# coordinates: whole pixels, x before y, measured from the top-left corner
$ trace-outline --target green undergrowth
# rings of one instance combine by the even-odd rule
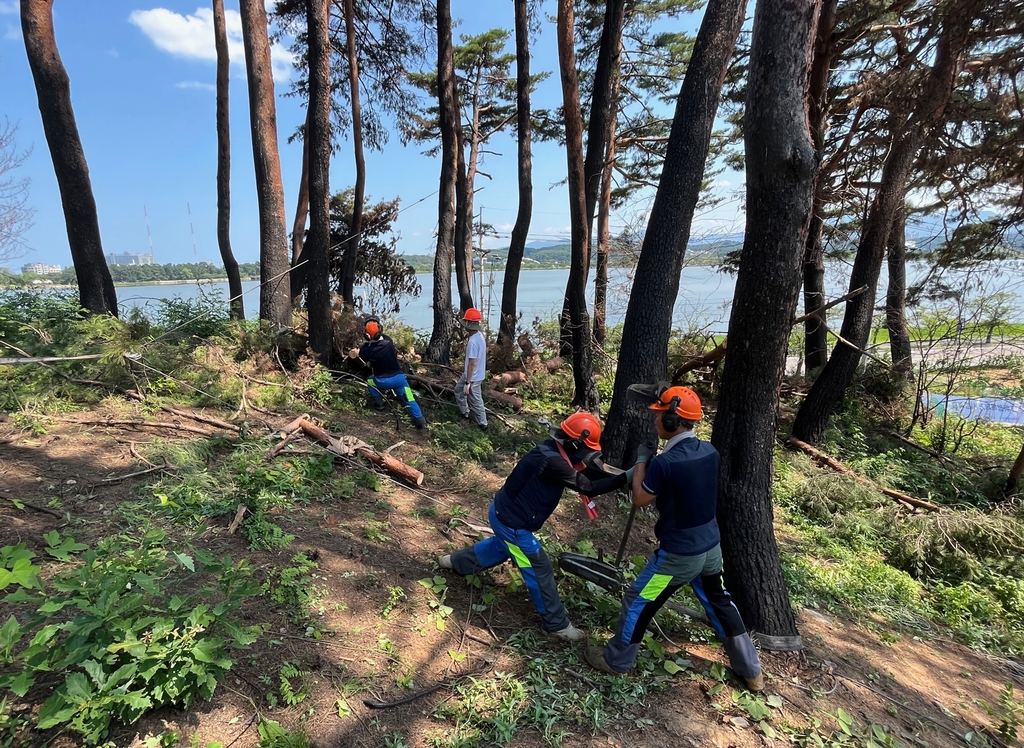
[[[873,619],[900,625],[910,634],[938,634],[949,628],[963,643],[1015,656],[1024,652],[1024,555],[1007,549],[1024,547],[1024,515],[1019,504],[1011,503],[998,508],[963,506],[937,513],[908,513],[906,509],[872,488],[847,477],[822,472],[803,456],[787,454],[778,456],[775,493],[785,574],[792,598],[798,605],[840,612],[869,622]]]
[[[5,715],[5,744],[12,744],[20,733],[57,728],[70,729],[89,745],[104,740],[114,720],[131,724],[150,710],[166,705],[187,708],[195,699],[211,699],[219,681],[235,665],[235,651],[253,644],[260,628],[240,623],[236,614],[244,599],[259,593],[249,563],[216,557],[200,548],[175,543],[162,531],[153,527],[138,534],[113,535],[91,547],[54,531],[45,537],[50,560],[45,578],[34,554],[22,545],[2,549],[4,577],[0,589],[15,588],[5,598],[5,608],[13,610],[0,630],[0,653],[8,664],[0,686],[9,698],[37,698],[44,703],[37,712],[21,707]]]

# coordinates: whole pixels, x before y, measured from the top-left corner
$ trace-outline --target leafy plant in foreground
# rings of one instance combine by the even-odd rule
[[[56,687],[36,716],[38,730],[65,725],[81,735],[86,743],[94,744],[106,737],[112,719],[132,723],[151,709],[166,705],[186,707],[197,697],[210,699],[220,677],[233,666],[228,647],[252,644],[259,630],[235,624],[230,617],[245,597],[259,592],[248,563],[217,559],[205,551],[193,550],[193,555],[167,550],[165,532],[150,529],[139,539],[112,537],[85,551],[75,566],[60,569],[46,584],[24,584],[4,600],[26,608],[19,618],[12,614],[0,630],[0,654],[16,668],[0,679],[0,687],[22,698],[38,682]],[[80,548],[71,538],[47,537],[51,555],[60,557]],[[24,556],[5,548],[0,553],[22,564]]]

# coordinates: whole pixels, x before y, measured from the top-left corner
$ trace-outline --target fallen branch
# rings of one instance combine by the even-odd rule
[[[705,366],[721,359],[726,355],[727,343],[727,339],[723,339],[721,343],[717,346],[713,350],[691,359],[675,370],[672,376],[673,383],[679,382],[683,375],[697,368]]]
[[[491,381],[492,387],[506,387],[527,382],[527,374],[522,371],[514,370],[505,372],[496,376],[492,377]]]
[[[435,390],[454,396],[454,388],[450,386],[433,379],[419,375],[407,374],[407,380],[418,383],[428,388],[431,394],[436,394]],[[516,411],[522,410],[522,400],[517,396],[490,389],[483,389],[482,393],[486,396],[509,405]]]
[[[362,456],[393,474],[416,486],[422,486],[424,479],[423,473],[388,454],[375,451],[368,446],[356,446],[354,452]],[[347,457],[352,450],[346,450],[339,440],[324,430],[304,418],[300,424],[301,430],[310,438],[340,456]]]
[[[858,474],[837,460],[806,443],[792,436],[788,439],[788,443],[806,453],[819,462],[842,474],[850,477],[877,490],[887,496],[910,506],[933,512],[940,512],[942,508],[935,504],[915,498],[897,491],[882,486]]]
[[[188,432],[210,438],[221,435],[217,433],[184,424],[178,424],[167,422],[150,422],[138,420],[82,420],[52,416],[40,416],[39,417],[61,422],[86,426],[101,426],[112,427],[121,426],[161,428]]]
[[[180,410],[170,406],[162,406],[162,410],[181,417],[186,418],[227,430],[233,431],[237,433],[240,427],[215,417],[195,414]]]
[[[22,507],[43,513],[49,514],[63,521],[64,515],[46,507],[39,506],[25,501],[4,496],[4,498],[11,502],[16,508],[22,508]]]
[[[795,326],[812,318],[816,317],[820,318],[827,310],[843,302],[858,296],[867,291],[867,286],[863,286],[855,290],[833,300],[827,303],[815,310],[793,320],[790,326]]]
[[[139,471],[115,477],[103,479],[99,482],[106,484],[118,482],[158,471],[167,470],[173,470],[174,468],[166,463],[163,465],[155,466]]]
[[[235,516],[229,526],[228,531],[228,535],[234,534],[247,511],[247,506],[244,504],[239,504],[236,510]]]

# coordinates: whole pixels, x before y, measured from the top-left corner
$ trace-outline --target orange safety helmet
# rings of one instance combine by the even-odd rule
[[[573,414],[563,420],[558,429],[552,430],[552,435],[557,439],[566,438],[579,442],[589,448],[597,451],[601,450],[600,438],[602,429],[600,421],[592,413],[581,411]]]
[[[475,322],[477,323],[482,322],[482,314],[480,310],[475,308],[469,308],[464,312],[463,320],[467,322]]]
[[[689,421],[699,421],[702,417],[701,403],[698,395],[690,388],[679,386],[673,386],[664,390],[661,394],[658,401],[648,407],[652,411],[673,412],[679,417]]]
[[[381,335],[382,329],[379,318],[370,316],[365,322],[365,326],[364,328],[366,337],[370,340],[375,340]]]

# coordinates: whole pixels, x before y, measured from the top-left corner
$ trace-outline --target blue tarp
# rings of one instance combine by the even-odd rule
[[[931,395],[931,402],[936,405],[940,415],[947,406],[950,412],[968,420],[983,419],[988,421],[1010,425],[1024,425],[1024,401],[1006,398],[982,397],[969,397],[952,395],[948,396],[948,406],[943,401],[947,399],[939,395]]]

